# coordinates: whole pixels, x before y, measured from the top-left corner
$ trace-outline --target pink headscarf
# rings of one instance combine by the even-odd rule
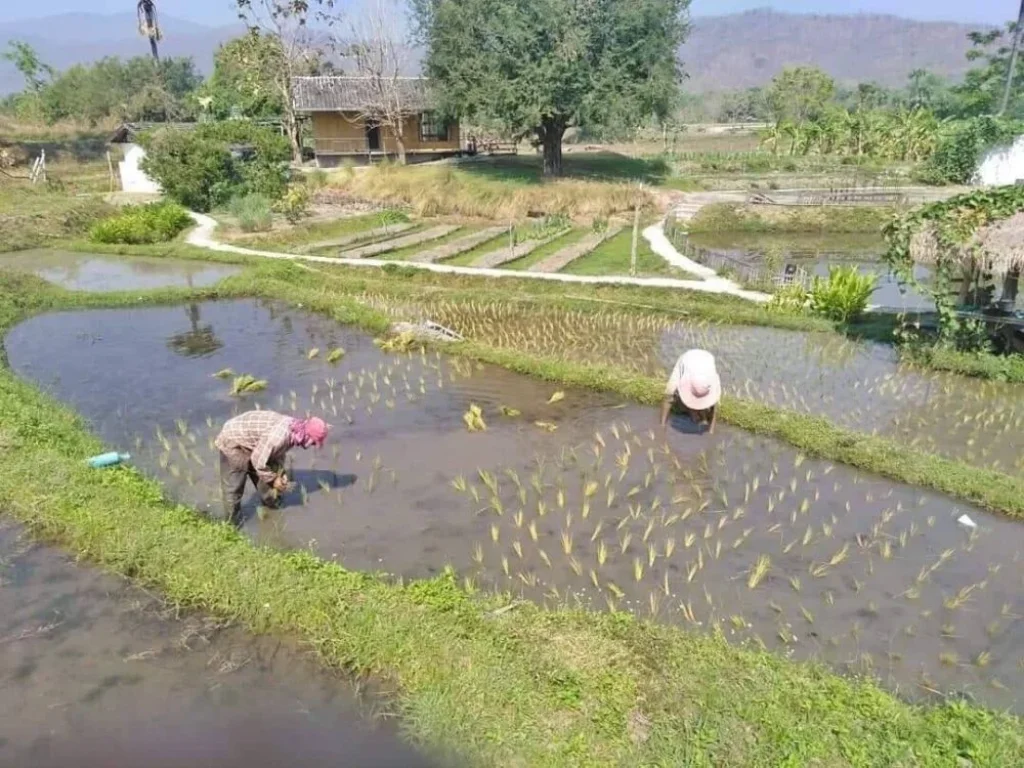
[[[322,447],[329,432],[329,425],[316,416],[308,419],[293,419],[291,425],[291,434],[292,444],[305,448],[312,446]]]

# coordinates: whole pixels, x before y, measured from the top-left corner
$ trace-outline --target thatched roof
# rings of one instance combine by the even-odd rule
[[[1024,211],[978,229],[969,241],[962,246],[952,255],[959,261],[966,264],[977,256],[982,260],[982,266],[996,274],[1005,274],[1011,270],[1024,268]],[[915,262],[926,263],[936,263],[939,251],[938,243],[933,225],[925,225],[913,236],[910,246],[911,256]]]
[[[371,78],[350,76],[316,76],[312,77],[296,77],[292,79],[293,102],[296,112],[310,112],[363,111],[373,108],[380,98],[373,90]],[[429,92],[427,79],[418,77],[403,77],[395,80],[400,91],[402,107],[411,113],[429,110],[433,105]]]

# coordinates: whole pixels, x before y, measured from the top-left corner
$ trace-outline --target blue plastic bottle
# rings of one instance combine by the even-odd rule
[[[110,452],[95,456],[88,459],[88,464],[94,468],[98,468],[111,466],[119,464],[130,459],[130,454],[123,454],[116,452]]]

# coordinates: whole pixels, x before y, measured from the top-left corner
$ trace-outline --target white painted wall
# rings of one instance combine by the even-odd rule
[[[141,169],[140,164],[145,155],[144,148],[134,144],[128,144],[125,154],[125,159],[119,163],[119,170],[123,192],[144,193],[160,193],[162,188]]]
[[[1019,136],[1012,145],[991,150],[983,158],[975,175],[974,183],[987,186],[1001,186],[1014,184],[1019,180],[1024,180],[1024,136]]]

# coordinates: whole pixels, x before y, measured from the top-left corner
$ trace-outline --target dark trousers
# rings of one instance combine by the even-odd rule
[[[277,506],[278,500],[276,492],[269,484],[261,480],[249,459],[235,453],[233,459],[221,452],[220,461],[220,472],[224,512],[223,519],[235,524],[240,523],[240,511],[247,480],[251,480],[259,494],[263,505],[271,508]]]

